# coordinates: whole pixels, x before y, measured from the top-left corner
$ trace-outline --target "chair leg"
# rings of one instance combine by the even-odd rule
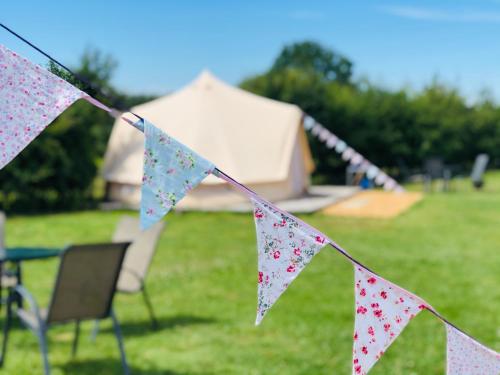
[[[75,326],[75,330],[73,343],[72,348],[72,357],[75,357],[77,352],[79,338],[80,332],[80,321],[76,321]]]
[[[152,328],[155,329],[158,327],[158,322],[155,316],[154,312],[148,293],[147,293],[145,285],[144,285],[141,290],[145,304],[149,314],[151,320]]]
[[[9,296],[7,297],[6,312],[6,318],[4,323],[3,332],[2,346],[0,360],[0,367],[2,367],[5,361],[5,358],[8,341],[8,336],[9,334],[12,317],[12,297],[13,299],[12,293],[9,292]]]
[[[99,331],[99,320],[96,319],[94,323],[94,327],[91,334],[91,341],[94,342],[95,342],[97,335]]]
[[[36,333],[38,337],[44,368],[44,374],[46,375],[50,375],[50,368],[48,358],[48,349],[46,333],[46,329],[44,325],[42,324],[40,329]]]
[[[111,309],[110,315],[113,323],[113,326],[117,340],[120,353],[121,361],[124,372],[125,375],[129,375],[130,373],[126,358],[121,331],[121,329],[118,321],[115,315],[113,310]]]

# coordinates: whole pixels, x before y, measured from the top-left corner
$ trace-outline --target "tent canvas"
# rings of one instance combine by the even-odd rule
[[[305,132],[302,125],[303,113],[299,107],[258,96],[227,84],[205,71],[186,87],[174,93],[135,107],[131,109],[145,118],[216,165],[222,170],[270,200],[282,200],[297,197],[304,193],[309,185],[309,178],[314,166]],[[121,120],[117,120],[113,128],[106,153],[103,174],[108,184],[108,198],[134,206],[140,203],[140,186],[142,177],[144,141],[142,133]],[[205,209],[222,208],[240,202],[245,198],[215,176],[209,176],[178,205],[188,209]]]

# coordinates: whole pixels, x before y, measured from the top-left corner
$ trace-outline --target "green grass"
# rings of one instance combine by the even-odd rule
[[[172,214],[167,217],[167,225],[149,276],[148,285],[161,325],[160,330],[152,331],[140,296],[119,295],[115,301],[115,309],[122,323],[129,361],[134,373],[154,374],[350,374],[353,321],[353,267],[343,258],[327,247],[316,257],[267,315],[260,327],[254,327],[256,303],[256,257],[254,225],[250,214]],[[468,188],[469,182],[457,183],[455,192],[430,194],[408,212],[393,220],[373,220],[329,217],[319,214],[302,217],[308,222],[333,238],[353,255],[390,280],[420,295],[454,323],[496,350],[500,350],[500,257],[498,247],[500,236],[500,174],[489,174],[485,191],[476,192]],[[62,246],[68,243],[108,241],[122,212],[92,212],[10,218],[7,228],[9,246],[31,245]],[[374,368],[370,374],[443,374],[445,363],[445,332],[441,322],[425,311],[411,323]],[[78,356],[73,360],[70,355],[73,326],[69,325],[56,327],[49,332],[50,358],[55,374],[120,374],[121,370],[115,341],[107,321],[94,344],[89,339],[92,323],[84,323]],[[27,374],[42,373],[36,337],[17,324],[11,333],[5,374]],[[54,281],[57,261],[26,262],[24,269],[26,285],[45,306]]]

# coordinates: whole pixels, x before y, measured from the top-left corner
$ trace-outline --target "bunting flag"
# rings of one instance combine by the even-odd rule
[[[258,302],[256,324],[259,324],[267,312],[295,278],[311,260],[327,243],[326,238],[319,232],[315,232],[301,224],[294,219],[278,211],[269,205],[253,199],[254,214],[257,236],[258,264]]]
[[[168,213],[189,191],[195,187],[209,174],[215,169],[214,165],[148,122],[140,121],[139,128],[144,127],[145,141],[143,178],[141,192],[141,204],[140,221],[142,229],[147,229]]]
[[[353,354],[353,375],[365,375],[402,331],[412,318],[426,307],[425,301],[419,299],[408,292],[360,267],[355,264],[355,324]]]
[[[78,99],[87,97],[87,95],[64,80],[24,58],[0,44],[0,170],[13,159],[49,125],[53,120]]]
[[[450,325],[445,323],[447,332],[447,375],[500,375],[500,354],[486,347],[464,334]]]

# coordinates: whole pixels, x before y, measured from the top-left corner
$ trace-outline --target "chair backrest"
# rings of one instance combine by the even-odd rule
[[[0,261],[1,261],[5,258],[6,254],[5,245],[5,228],[6,218],[5,214],[1,211],[0,212]]]
[[[72,246],[65,250],[61,256],[61,261],[47,316],[47,323],[52,323],[76,320],[101,319],[109,316],[112,302],[116,289],[116,285],[125,253],[130,243],[124,242],[122,243],[114,243]]]
[[[139,220],[133,217],[128,216],[124,216],[118,224],[113,237],[113,242],[121,242],[126,241],[131,243],[122,266],[123,271],[120,275],[117,288],[121,291],[132,292],[138,291],[142,287],[142,282],[146,276],[156,250],[159,239],[166,223],[160,221],[147,230],[141,232]]]

